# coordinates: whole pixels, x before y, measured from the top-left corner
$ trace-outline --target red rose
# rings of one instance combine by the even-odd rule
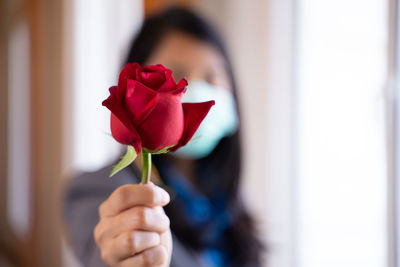
[[[111,111],[111,132],[113,137],[119,142],[125,145],[132,145],[139,154],[142,147],[150,150],[155,151],[171,146],[168,150],[175,151],[188,143],[214,103],[214,101],[210,101],[201,103],[181,103],[181,100],[186,90],[187,82],[184,78],[177,85],[170,70],[161,65],[148,66],[142,67],[136,63],[128,63],[123,69],[119,75],[118,86],[114,86],[109,89],[111,95],[101,103]]]

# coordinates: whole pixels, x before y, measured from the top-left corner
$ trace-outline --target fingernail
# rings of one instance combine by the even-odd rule
[[[168,193],[163,189],[161,189],[161,197],[162,203],[168,203],[170,201],[170,197]]]

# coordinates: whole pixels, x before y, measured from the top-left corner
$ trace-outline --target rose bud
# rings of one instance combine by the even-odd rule
[[[177,84],[174,79],[170,70],[161,65],[146,66],[142,67],[137,63],[128,63],[123,69],[119,75],[118,86],[114,86],[109,89],[111,95],[101,103],[111,111],[111,132],[113,137],[120,143],[126,145],[132,145],[139,154],[142,147],[152,151],[157,151],[168,147],[168,151],[175,151],[188,143],[211,108],[215,103],[211,101],[199,103],[181,103],[182,97],[186,90],[187,82],[184,78]]]

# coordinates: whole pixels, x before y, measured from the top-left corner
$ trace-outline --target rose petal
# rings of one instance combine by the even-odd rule
[[[184,78],[182,79],[181,79],[177,85],[177,89],[182,88],[187,86],[188,84],[187,80]]]
[[[158,92],[151,89],[145,86],[139,82],[132,80],[128,80],[124,103],[125,108],[131,116],[133,122],[136,126],[140,124],[143,120],[145,120],[154,108],[157,98]]]
[[[157,65],[153,65],[147,66],[145,67],[153,71],[158,72],[164,72],[164,71],[169,69],[165,68],[162,64],[155,64]]]
[[[136,131],[132,131],[125,127],[125,125],[112,113],[111,112],[110,126],[112,135],[116,141],[117,140],[120,143],[126,145],[132,145],[135,149],[136,153],[139,154],[141,150],[141,141],[140,137]]]
[[[142,69],[138,71],[139,76],[137,80],[139,81],[150,88],[157,91],[165,82],[165,77],[163,73],[155,72],[151,72],[144,70],[146,69]],[[140,76],[140,80],[139,78]]]
[[[142,124],[137,126],[137,130],[141,137],[143,147],[152,150],[158,150],[173,145],[177,144],[183,135],[185,123],[184,122],[184,113],[181,102],[182,96],[170,94],[166,92],[161,93],[160,92],[154,109],[148,117]]]
[[[173,152],[177,150],[188,143],[208,113],[211,108],[215,103],[215,101],[207,101],[209,102],[195,103],[183,103],[182,105],[184,113],[184,131],[182,136],[177,145],[168,150]]]
[[[102,105],[107,107],[129,130],[134,131],[135,131],[135,128],[133,124],[125,110],[124,111],[122,107],[123,105],[121,101],[118,97],[117,92],[118,88],[116,86],[109,88],[110,94],[110,95],[107,99],[102,102]]]
[[[120,92],[119,93],[123,95],[125,91],[127,84],[127,80],[130,79],[135,80],[136,78],[136,70],[140,68],[141,67],[138,63],[134,62],[136,63],[129,63],[124,67],[120,73],[118,81],[118,87],[120,90]]]
[[[154,90],[157,90],[167,81],[165,73],[166,68],[159,64],[159,65],[144,66],[136,70],[136,80],[149,87]]]
[[[171,75],[168,80],[166,80],[164,84],[157,90],[160,92],[166,92],[175,90],[177,87],[175,86],[177,86],[175,81],[172,75]]]
[[[113,137],[119,142],[126,144],[128,143],[134,146],[137,153],[140,153],[141,147],[141,141],[139,136],[127,113],[122,107],[122,103],[117,94],[118,87],[114,86],[109,89],[111,95],[107,99],[103,101],[102,105],[107,107],[111,112],[113,117],[117,118],[119,124],[115,124],[115,120],[110,122],[111,124],[111,129]]]
[[[173,79],[172,72],[170,69],[166,69],[165,67],[164,72],[164,74],[167,80],[171,78],[172,77]]]
[[[188,84],[186,80],[187,79],[181,79],[179,83],[178,84],[177,86],[176,84],[176,89],[175,89],[171,91],[169,91],[169,93],[174,94],[181,94],[185,93],[187,88],[186,87]]]

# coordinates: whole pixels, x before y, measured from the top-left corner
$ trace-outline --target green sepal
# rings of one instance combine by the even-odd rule
[[[109,177],[111,177],[130,164],[136,159],[137,155],[137,154],[133,146],[129,145],[128,144],[126,154],[120,158],[122,159],[116,164],[111,172]]]
[[[164,154],[170,152],[167,150],[174,146],[176,145],[171,145],[169,146],[168,146],[162,149],[158,150],[151,150],[143,148],[142,150],[144,153],[157,154]]]

